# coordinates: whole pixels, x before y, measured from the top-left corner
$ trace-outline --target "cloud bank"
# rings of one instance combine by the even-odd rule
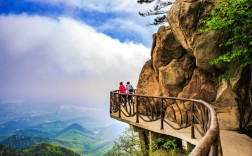
[[[95,30],[95,29],[82,22],[70,18],[62,17],[54,19],[48,17],[34,16],[29,16],[25,14],[17,15],[0,16],[0,45],[1,49],[0,66],[0,97],[11,97],[18,98],[22,97],[45,98],[76,98],[97,99],[97,100],[109,98],[109,90],[117,89],[119,81],[132,81],[135,85],[142,66],[149,56],[150,49],[138,43],[128,42],[121,42]],[[72,1],[62,1],[69,4]]]

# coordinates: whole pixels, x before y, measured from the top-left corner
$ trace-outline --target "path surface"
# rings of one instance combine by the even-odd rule
[[[226,156],[252,156],[252,139],[246,135],[237,133],[238,132],[232,131],[221,130],[220,134],[222,147],[223,151],[223,155]]]
[[[236,132],[232,131],[221,130],[220,134],[221,142],[223,153],[224,156],[252,156],[252,139],[244,134],[240,134]],[[160,130],[160,120],[153,122],[146,122],[140,119],[139,118],[139,123],[136,123],[136,117],[126,117],[122,114],[121,113],[121,118],[118,118],[118,113],[113,113],[112,112],[111,117],[116,119],[130,124],[144,129],[150,130],[154,132],[176,137],[184,140],[190,143],[195,145],[199,143],[201,138],[198,134],[198,133],[195,134],[197,139],[191,139],[191,136],[190,127],[185,129],[179,130],[175,130],[171,129],[168,125],[164,125],[164,130]]]

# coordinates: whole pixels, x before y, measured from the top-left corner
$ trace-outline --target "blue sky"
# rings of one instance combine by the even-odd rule
[[[89,107],[107,107],[109,102],[109,90],[117,89],[120,81],[126,82],[130,80],[135,87],[143,64],[150,58],[150,48],[152,40],[152,34],[156,32],[159,27],[147,27],[146,24],[152,18],[144,18],[139,16],[137,12],[150,9],[150,5],[140,5],[135,0],[30,0],[0,0],[0,100],[5,102],[12,101],[20,101],[25,102],[26,99],[56,99],[77,100],[92,101],[96,104]]]

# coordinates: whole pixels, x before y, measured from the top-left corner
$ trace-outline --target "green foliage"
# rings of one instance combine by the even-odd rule
[[[163,137],[158,138],[156,142],[152,142],[149,146],[150,147],[142,148],[140,148],[145,144],[141,142],[137,133],[130,129],[126,129],[122,135],[115,141],[113,146],[111,150],[106,154],[104,155],[111,156],[138,156],[147,155],[147,152],[151,156],[167,156],[165,155],[174,156],[184,156],[189,155],[190,152],[177,148],[176,140]],[[149,148],[151,148],[152,153],[149,153]]]
[[[0,144],[0,151],[1,155],[12,156],[57,156],[79,156],[81,155],[74,152],[63,147],[56,146],[48,144],[42,143],[43,144],[39,144],[28,147],[22,150],[18,150],[14,148],[10,148],[10,147]]]
[[[34,156],[32,155],[37,156],[48,156],[52,155],[63,156],[69,156],[67,155],[76,156],[80,156],[80,155],[74,152],[63,147],[56,146],[48,144],[42,143],[43,144],[38,144],[24,149],[22,150],[24,154]]]
[[[175,156],[177,147],[176,142],[175,144],[176,140],[174,139],[170,139],[162,137],[161,137],[157,139],[157,143],[158,144],[152,143],[152,151],[153,151],[155,152],[150,154],[153,155],[165,155],[167,154],[163,154],[161,153],[166,153],[170,155],[171,156]],[[157,152],[157,151],[161,151],[162,152]]]
[[[48,138],[38,137],[32,137],[20,135],[13,135],[9,137],[1,142],[1,143],[9,146],[14,148],[21,149],[25,148],[25,147],[34,145],[35,144],[44,143],[48,143],[52,140]]]
[[[170,152],[171,156],[174,156],[175,154],[177,145],[175,143],[176,140],[174,139],[160,138],[159,137],[157,141],[160,145],[161,142],[161,148],[165,149],[169,154]]]
[[[103,155],[109,151],[112,148],[113,142],[116,137],[115,133],[118,133],[117,128],[112,134],[110,130],[116,126],[106,127],[101,129],[97,129],[101,132],[96,134],[89,130],[75,123],[69,125],[61,120],[56,122],[39,125],[32,128],[37,128],[36,130],[32,129],[24,130],[18,135],[16,135],[1,137],[1,143],[13,148],[22,149],[34,145],[44,143],[52,144],[52,145],[64,147],[82,155]],[[49,137],[33,137],[36,136],[40,136],[40,135],[44,136],[44,132],[50,134]],[[32,130],[32,136],[26,136],[20,134],[30,134]],[[41,127],[41,131],[39,131]]]
[[[138,134],[134,132],[134,131],[129,128],[124,131],[123,135],[121,135],[115,142],[114,140],[114,144],[112,148],[106,155],[111,156],[141,156],[142,154],[141,150],[141,146]]]
[[[225,50],[222,55],[210,61],[210,64],[215,65],[221,62],[226,62],[233,66],[233,72],[237,68],[242,68],[248,65],[252,65],[252,8],[251,3],[252,5],[252,0],[218,0],[216,9],[212,10],[209,18],[203,21],[207,27],[204,32],[212,30],[221,30],[222,34],[227,39],[219,45]],[[230,75],[226,75],[226,77],[230,77]]]

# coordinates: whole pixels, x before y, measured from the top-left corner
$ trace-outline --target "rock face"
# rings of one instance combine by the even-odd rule
[[[238,107],[244,104],[248,104],[249,99],[248,98],[249,89],[248,85],[251,79],[251,76],[245,78],[241,76],[248,71],[244,69],[237,72],[236,76],[230,80],[219,80],[217,75],[226,70],[226,66],[211,66],[208,62],[222,53],[218,46],[223,39],[219,31],[212,31],[205,33],[201,33],[200,30],[204,26],[198,21],[207,16],[215,4],[210,0],[177,0],[172,7],[167,17],[170,26],[161,26],[156,34],[153,35],[153,43],[151,51],[151,60],[147,61],[141,71],[137,87],[137,93],[139,94],[161,96],[179,97],[197,99],[201,99],[207,102],[213,106],[217,112],[220,128],[228,130],[238,130],[241,112]],[[246,115],[246,109],[242,113]]]
[[[200,29],[203,29],[202,25],[199,21],[205,17],[213,7],[214,5],[211,0],[177,0],[169,12],[168,17],[169,23],[174,34],[174,36],[181,44],[187,52],[195,56],[196,61],[196,65],[200,68],[206,70],[210,70],[213,68],[208,62],[214,58],[216,58],[220,53],[219,44],[221,39],[219,31],[212,31],[205,33],[200,33]]]
[[[155,77],[155,73],[151,65],[151,60],[147,61],[143,67],[141,72],[140,75],[139,80],[137,87],[138,88],[136,92],[136,93],[140,93],[146,95],[159,95],[159,85],[157,79]],[[150,88],[156,88],[155,90],[151,90]]]

